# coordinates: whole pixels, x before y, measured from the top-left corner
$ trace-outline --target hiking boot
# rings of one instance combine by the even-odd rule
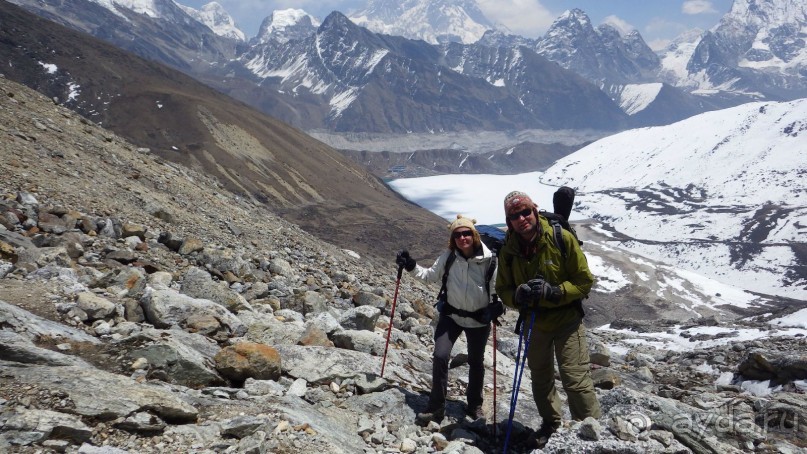
[[[428,410],[422,413],[418,413],[416,416],[416,424],[420,426],[426,426],[432,421],[439,423],[444,419],[445,415],[445,405],[433,410]]]
[[[485,417],[482,406],[480,404],[475,406],[470,406],[466,408],[466,413],[472,420],[476,420],[481,419]]]
[[[543,448],[548,442],[550,438],[557,430],[561,426],[558,424],[548,424],[544,423],[536,433],[532,436],[528,438],[527,443],[527,447],[532,450],[539,449]]]

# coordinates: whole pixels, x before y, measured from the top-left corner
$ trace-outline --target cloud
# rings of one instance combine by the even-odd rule
[[[636,29],[633,25],[615,15],[609,15],[603,19],[603,23],[613,26],[615,28],[624,36]]]
[[[711,1],[705,0],[685,0],[682,6],[682,13],[690,15],[707,14],[713,14],[718,12],[714,7]]]
[[[485,16],[494,23],[504,25],[513,33],[532,38],[540,37],[556,19],[557,15],[552,13],[537,0],[477,0],[478,6]]]

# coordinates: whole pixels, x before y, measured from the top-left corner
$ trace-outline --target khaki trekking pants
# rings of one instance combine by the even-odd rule
[[[588,344],[586,338],[584,325],[579,321],[552,331],[533,330],[527,355],[531,374],[533,395],[544,424],[558,425],[561,421],[561,403],[555,386],[554,371],[554,360],[556,357],[563,388],[567,395],[572,419],[581,420],[589,416],[596,418],[601,416],[600,407],[596,397],[590,372]]]

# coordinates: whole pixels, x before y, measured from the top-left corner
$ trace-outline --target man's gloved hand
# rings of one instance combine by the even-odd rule
[[[396,264],[400,267],[404,268],[407,271],[411,271],[415,268],[416,264],[416,260],[410,256],[408,251],[404,249],[398,252],[396,256]]]
[[[527,309],[534,305],[538,301],[534,297],[531,287],[526,283],[525,283],[518,286],[515,293],[515,302],[516,306],[520,309]]]
[[[563,296],[563,289],[559,286],[554,286],[547,284],[544,287],[544,299],[549,302],[556,303],[560,302]]]
[[[528,281],[525,285],[529,286],[531,294],[532,294],[536,301],[542,300],[555,303],[559,302],[563,296],[563,292],[560,286],[554,286],[546,282],[544,279],[538,278]]]
[[[501,322],[499,319],[505,312],[505,308],[502,302],[497,298],[496,298],[494,302],[489,305],[488,309],[490,314],[490,318],[493,323],[497,326],[501,326]]]

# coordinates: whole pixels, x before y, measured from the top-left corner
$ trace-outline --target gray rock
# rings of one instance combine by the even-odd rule
[[[217,373],[212,359],[220,349],[216,343],[202,336],[175,330],[162,331],[150,330],[132,336],[115,343],[130,363],[140,358],[146,358],[151,368],[158,368],[165,372],[170,382],[192,387],[221,385],[225,383],[221,376]]]
[[[153,384],[141,384],[129,378],[96,369],[73,366],[50,367],[44,366],[12,367],[10,363],[0,362],[0,373],[26,383],[33,383],[50,390],[66,393],[75,406],[73,410],[76,415],[112,419],[126,416],[138,411],[152,411],[164,419],[179,422],[192,422],[196,420],[198,412],[195,408],[164,388]]]
[[[274,380],[257,380],[253,378],[247,378],[244,383],[243,388],[250,396],[279,396],[283,395],[286,389],[283,385]]]
[[[370,331],[348,330],[345,330],[334,333],[331,337],[334,345],[340,348],[358,351],[360,352],[378,355],[383,355],[386,342],[384,338]]]
[[[298,378],[290,385],[287,391],[287,394],[299,397],[305,397],[307,390],[307,380],[300,378]]]
[[[600,432],[602,431],[602,427],[599,422],[595,419],[591,417],[587,417],[586,419],[582,421],[578,430],[578,433],[581,438],[588,440],[593,440],[595,441],[601,438]]]
[[[191,315],[207,314],[215,317],[220,323],[226,327],[231,335],[238,336],[246,332],[246,328],[237,317],[221,305],[207,299],[197,299],[179,293],[173,290],[154,290],[150,291],[147,289],[146,293],[141,301],[147,320],[158,328],[167,328],[173,326],[182,326]]]
[[[128,416],[121,422],[115,424],[116,427],[131,432],[148,433],[161,432],[166,428],[166,423],[157,416],[146,412],[138,412],[129,416]]]
[[[78,342],[87,342],[91,344],[98,344],[99,340],[83,331],[75,329],[65,325],[42,318],[16,306],[12,305],[0,300],[0,326],[9,327],[15,331],[21,333],[26,337],[32,340],[42,337],[48,337],[62,340]]]
[[[290,277],[294,275],[294,271],[289,263],[282,259],[276,258],[271,260],[269,267],[269,270],[271,273],[283,276]]]
[[[383,310],[387,304],[387,300],[382,296],[377,295],[373,293],[363,291],[359,292],[353,296],[353,301],[356,306],[371,306]]]
[[[283,360],[283,373],[295,378],[303,378],[311,384],[327,384],[336,379],[344,379],[366,374],[379,374],[381,369],[381,358],[350,350],[314,346],[310,347],[294,345],[275,345]],[[414,373],[422,373],[430,377],[431,369],[431,352],[423,352],[401,351],[389,349],[385,369],[385,373],[404,383],[419,383],[420,379]]]
[[[85,443],[80,446],[77,454],[129,454],[130,452],[126,450],[108,446],[103,446],[99,447]]]
[[[220,431],[223,436],[233,437],[239,439],[252,435],[257,430],[262,426],[266,425],[270,421],[265,418],[250,416],[240,416],[226,420],[220,423]]]
[[[0,360],[10,361],[28,364],[34,364],[54,366],[74,365],[77,366],[90,366],[80,358],[73,356],[60,353],[35,346],[30,339],[12,331],[6,330],[0,330]]]
[[[305,323],[306,327],[311,326],[315,326],[327,334],[330,335],[337,331],[342,329],[342,326],[333,315],[328,312],[320,312],[322,313],[311,314],[311,317],[306,317],[306,321]]]
[[[327,300],[321,293],[313,291],[306,291],[302,296],[301,313],[305,315],[310,314],[315,314],[325,312],[327,309]]]
[[[220,275],[230,272],[236,276],[242,278],[253,274],[253,268],[252,264],[233,249],[227,248],[226,249],[220,248],[205,247],[202,251],[200,259],[203,264],[209,269],[214,270]]]
[[[373,331],[375,330],[375,326],[381,314],[380,309],[372,306],[360,306],[355,308],[351,309],[346,312],[339,318],[339,322],[344,329]]]
[[[182,280],[181,292],[194,298],[202,298],[213,301],[226,308],[233,313],[243,310],[252,310],[252,308],[245,298],[239,294],[231,290],[225,282],[218,282],[214,281],[208,272],[199,268],[191,267],[185,274]]]
[[[87,426],[76,416],[48,410],[24,409],[22,410],[13,410],[0,414],[0,421],[4,421],[0,438],[10,444],[26,446],[54,438],[71,440],[77,443],[88,441],[92,435],[92,429]]]
[[[90,321],[94,320],[105,319],[116,313],[116,305],[107,299],[90,292],[83,292],[78,295],[76,303],[78,308],[84,311],[88,316]]]
[[[611,353],[605,344],[598,339],[592,336],[588,336],[589,352],[591,363],[597,365],[606,367],[610,366]]]
[[[18,192],[15,200],[19,203],[25,205],[33,206],[37,206],[39,203],[34,195],[28,192],[21,191]]]

